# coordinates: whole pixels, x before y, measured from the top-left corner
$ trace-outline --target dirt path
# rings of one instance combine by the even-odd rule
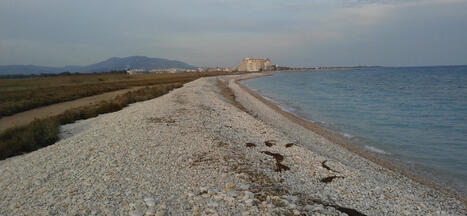
[[[115,98],[116,96],[124,94],[128,92],[137,90],[148,86],[138,86],[136,87],[109,92],[102,94],[86,97],[70,101],[50,105],[37,108],[23,112],[15,114],[11,116],[0,118],[0,132],[9,128],[27,125],[35,119],[42,119],[48,117],[57,115],[62,113],[70,109],[79,107],[98,103],[102,101],[109,101]]]

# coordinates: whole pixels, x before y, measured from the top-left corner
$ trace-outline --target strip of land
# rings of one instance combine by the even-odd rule
[[[52,145],[31,153],[0,161],[0,215],[46,215],[50,214],[63,215],[216,215],[380,215],[466,215],[465,204],[454,197],[417,182],[370,161],[315,133],[279,113],[237,84],[234,80],[250,78],[259,74],[201,78],[158,98],[134,104],[120,111],[103,115],[62,127],[70,136]]]
[[[61,114],[68,110],[85,106],[108,102],[113,100],[118,96],[133,91],[144,88],[149,86],[139,86],[126,89],[114,91],[106,93],[82,98],[74,100],[41,107],[18,113],[13,115],[0,118],[0,132],[7,129],[24,126],[28,124],[37,119],[43,119]]]

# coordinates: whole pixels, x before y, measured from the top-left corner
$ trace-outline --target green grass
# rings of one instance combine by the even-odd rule
[[[172,89],[182,87],[184,82],[178,82],[170,84],[164,84],[153,87],[147,87],[121,95],[111,102],[105,102],[95,105],[87,106],[69,110],[57,116],[46,118],[47,119],[36,120],[26,126],[9,129],[0,133],[0,160],[13,156],[33,151],[52,144],[58,140],[59,129],[60,125],[74,122],[78,120],[94,117],[100,114],[117,111],[125,107],[129,104],[158,97],[167,93]]]

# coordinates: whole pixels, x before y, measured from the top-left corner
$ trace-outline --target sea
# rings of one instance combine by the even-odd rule
[[[370,153],[388,160],[398,167],[409,170],[417,175],[461,194],[467,195],[467,66],[438,66],[434,67],[383,67],[328,71],[311,70],[307,72],[281,72],[268,76],[244,81],[243,84],[276,104],[282,109],[319,125],[341,135],[350,143]]]

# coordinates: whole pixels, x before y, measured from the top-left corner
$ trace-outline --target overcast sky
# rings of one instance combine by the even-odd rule
[[[85,65],[98,62],[114,56],[119,57],[140,55],[181,60],[196,66],[235,66],[244,57],[270,57],[273,63],[291,66],[334,66],[369,65],[402,66],[407,65],[438,65],[467,64],[467,0],[240,0],[172,0],[168,1],[142,0],[0,0],[0,65],[17,64],[32,64],[48,66]]]

